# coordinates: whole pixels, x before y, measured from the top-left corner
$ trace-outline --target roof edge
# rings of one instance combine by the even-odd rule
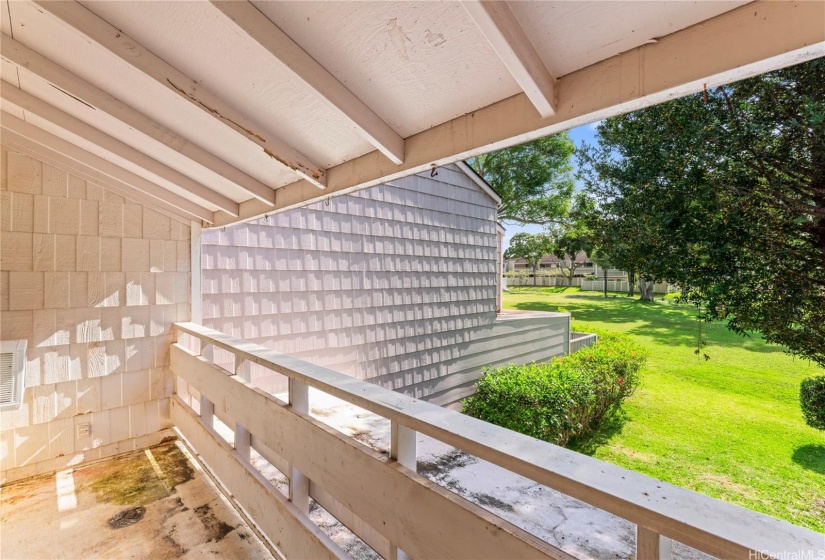
[[[460,169],[475,183],[498,205],[501,203],[501,197],[471,166],[464,161],[458,161],[454,164]]]

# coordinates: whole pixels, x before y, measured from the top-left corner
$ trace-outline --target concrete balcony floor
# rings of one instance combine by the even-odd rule
[[[213,557],[220,558],[268,559],[273,557],[198,465],[193,462],[177,443],[171,442],[106,461],[14,483],[0,489],[0,522],[2,534],[0,541],[0,558],[107,558],[147,558],[160,559]]]

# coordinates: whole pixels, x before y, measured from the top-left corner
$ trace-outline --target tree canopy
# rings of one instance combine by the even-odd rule
[[[575,145],[565,132],[488,154],[481,155],[468,161],[502,198],[498,211],[498,220],[545,226],[562,223],[569,212],[575,184],[572,157],[576,149]]]
[[[592,247],[591,238],[588,231],[582,225],[574,224],[559,231],[554,241],[553,254],[560,260],[559,264],[568,281],[568,285],[572,285],[576,269],[581,267],[585,263],[576,261],[577,254],[581,252],[590,254]]]
[[[551,254],[555,248],[554,238],[546,234],[530,234],[525,232],[521,232],[513,236],[510,242],[510,245],[504,254],[504,259],[515,259],[522,258],[526,260],[534,272],[536,271],[542,258],[546,255]]]
[[[596,207],[588,219],[596,244],[609,250],[613,264],[656,280],[666,280],[682,287],[684,300],[700,305],[702,320],[726,319],[729,328],[740,333],[759,331],[767,341],[786,345],[791,352],[825,365],[825,59],[819,59],[607,120],[597,128],[598,146],[585,148],[579,155],[587,191],[596,199]]]

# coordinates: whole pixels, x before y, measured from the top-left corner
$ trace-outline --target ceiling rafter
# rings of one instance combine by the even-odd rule
[[[231,1],[211,0],[211,4],[229,19],[251,38],[264,48],[290,72],[299,79],[316,95],[348,119],[360,135],[396,164],[401,164],[404,160],[404,139],[376,114],[371,109],[251,3],[247,0]]]
[[[2,100],[52,123],[124,159],[214,205],[222,211],[234,217],[238,217],[238,203],[216,192],[173,169],[155,160],[147,155],[28,93],[4,81],[0,81],[0,96]]]
[[[37,159],[49,165],[62,168],[71,174],[90,183],[94,184],[132,201],[150,207],[175,219],[188,222],[192,220],[201,221],[201,218],[186,212],[161,200],[148,195],[127,184],[107,176],[88,165],[73,160],[48,147],[33,142],[22,136],[7,129],[3,129],[3,147]]]
[[[59,163],[68,167],[85,169],[92,172],[99,179],[102,175],[119,185],[128,187],[134,191],[134,199],[142,197],[144,201],[155,203],[167,208],[172,207],[178,215],[183,214],[211,223],[215,222],[215,213],[152,182],[48,132],[9,113],[3,111],[0,120],[0,126],[3,130],[3,143],[7,143],[16,137],[23,140],[24,145],[38,145],[61,156]]]
[[[229,181],[255,198],[266,204],[274,205],[274,190],[270,187],[245,173],[202,148],[177,135],[149,117],[79,77],[42,55],[32,50],[5,34],[0,34],[0,52],[5,59],[37,76],[53,86],[114,118]]]
[[[462,0],[462,5],[473,20],[478,28],[495,51],[499,58],[542,116],[547,117],[554,115],[556,111],[555,79],[550,73],[532,44],[505,1],[477,0]]]
[[[189,77],[77,2],[69,1],[34,0],[38,7],[51,14],[155,81],[202,111],[218,122],[239,134],[256,145],[278,164],[284,166],[322,190],[326,185],[326,170],[282,140],[266,132],[217,96],[206,90]]]

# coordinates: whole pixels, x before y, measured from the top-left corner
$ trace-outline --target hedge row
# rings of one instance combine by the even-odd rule
[[[464,413],[536,438],[563,446],[575,438],[584,438],[596,431],[604,421],[620,409],[623,400],[633,393],[638,383],[638,373],[647,358],[647,351],[634,342],[630,337],[616,333],[590,330],[599,334],[598,342],[593,346],[547,363],[534,363],[520,366],[510,365],[486,371],[477,384],[475,394],[465,400],[462,408]]]

